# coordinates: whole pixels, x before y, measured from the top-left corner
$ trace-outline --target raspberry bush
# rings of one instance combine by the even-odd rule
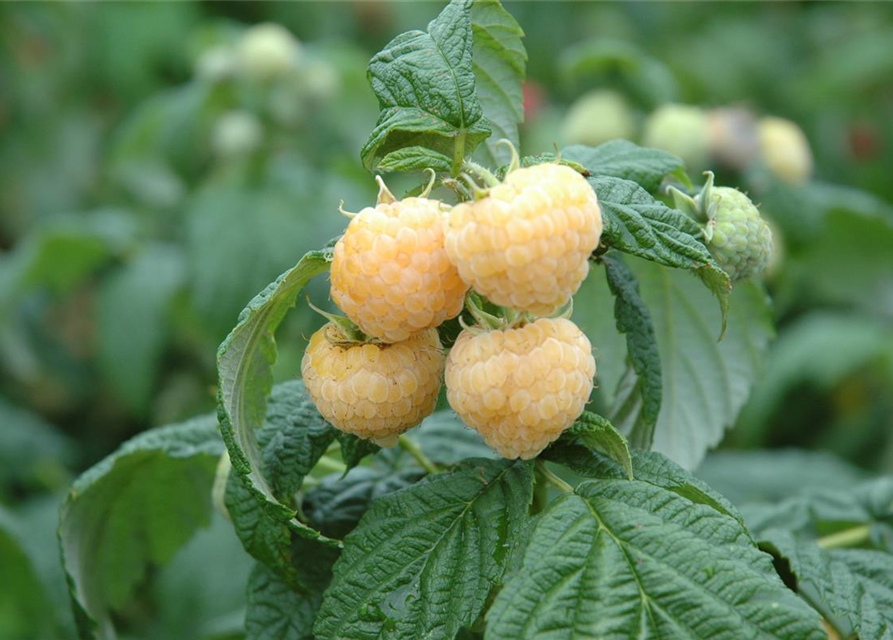
[[[366,73],[380,111],[356,163],[374,174],[381,191],[354,215],[334,202],[318,216],[350,216],[341,233],[323,248],[311,250],[252,299],[217,352],[217,414],[142,434],[78,479],[61,510],[60,543],[78,629],[83,638],[115,638],[115,613],[126,600],[108,594],[135,590],[144,570],[171,558],[214,509],[226,515],[254,566],[247,583],[246,638],[339,640],[736,639],[889,638],[893,589],[889,584],[889,526],[873,529],[893,495],[889,483],[831,496],[804,495],[789,509],[744,513],[691,471],[734,423],[757,376],[772,329],[772,313],[760,278],[772,253],[773,233],[748,195],[699,172],[719,155],[738,170],[757,161],[789,183],[804,183],[813,167],[802,137],[785,125],[664,102],[644,123],[644,147],[620,138],[519,155],[526,54],[520,25],[497,0],[452,0],[426,28],[398,35],[370,60]],[[307,52],[282,28],[263,24],[240,44],[238,69],[217,58],[203,61],[203,74],[245,73],[262,87],[290,73]],[[274,386],[278,328],[315,278],[311,293],[329,322],[300,341],[303,355],[293,380]],[[564,129],[574,141],[602,141],[608,128],[635,135],[636,119],[617,94],[593,93],[576,107]],[[222,119],[213,137],[215,151],[235,162],[257,152],[263,123],[235,111]],[[598,53],[575,52],[577,64],[591,54],[603,65],[617,64],[645,94],[659,75],[644,61],[642,71],[608,48]],[[131,573],[119,573],[102,548],[104,538],[128,539],[135,550]],[[146,498],[140,487],[159,482],[173,495]],[[590,130],[586,121],[607,111],[618,121]],[[174,533],[159,524],[161,515],[185,522]]]

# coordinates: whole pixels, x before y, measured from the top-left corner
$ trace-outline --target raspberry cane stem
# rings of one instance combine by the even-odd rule
[[[440,469],[429,459],[415,443],[404,435],[399,435],[398,442],[399,447],[411,455],[419,464],[423,469],[432,474],[440,473]]]

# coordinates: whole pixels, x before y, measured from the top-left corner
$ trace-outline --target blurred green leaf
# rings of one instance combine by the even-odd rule
[[[54,608],[41,582],[34,560],[24,544],[24,538],[28,533],[13,515],[0,507],[0,565],[3,569],[3,578],[0,582],[0,640],[44,640],[49,637],[57,638],[53,613]]]
[[[779,409],[788,394],[802,384],[812,384],[825,393],[859,369],[873,362],[886,361],[893,367],[893,331],[883,322],[853,315],[828,312],[814,312],[786,326],[767,358],[764,376],[755,387],[753,395],[743,409],[740,419],[740,429],[746,433],[764,433],[771,425],[771,418]]]
[[[826,486],[829,478],[833,478],[836,487],[842,489],[853,487],[865,479],[865,472],[828,452],[786,449],[747,451],[721,450],[708,454],[697,470],[697,476],[738,506],[751,502],[772,502]]]
[[[130,262],[102,282],[97,299],[98,345],[98,359],[100,370],[108,384],[117,391],[135,413],[143,412],[148,408],[171,323],[169,313],[173,299],[185,282],[185,260],[178,247],[156,244],[148,246]]]
[[[653,107],[662,103],[676,101],[678,92],[676,81],[670,69],[661,61],[645,54],[633,43],[603,38],[576,44],[564,50],[559,57],[557,65],[565,84],[572,86],[590,84],[595,80],[600,80],[600,85],[607,79],[618,79],[627,89],[636,94],[638,98],[645,106]]]
[[[73,442],[36,414],[17,407],[0,397],[0,481],[4,486],[13,483],[21,483],[27,486],[60,489],[69,482],[67,467],[73,460],[75,451]]]
[[[151,590],[157,610],[145,635],[160,640],[175,638],[194,638],[198,640],[208,640],[243,634],[245,624],[246,586],[253,562],[249,555],[245,553],[229,522],[218,513],[212,513],[210,527],[198,531],[154,577]]]

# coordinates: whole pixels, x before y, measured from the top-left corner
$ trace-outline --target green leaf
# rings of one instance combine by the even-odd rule
[[[381,461],[380,457],[376,457],[371,466],[356,467],[342,478],[339,474],[332,474],[323,479],[319,486],[313,488],[306,493],[303,510],[311,524],[326,535],[335,538],[343,538],[353,530],[374,501],[380,497],[406,487],[420,480],[424,474],[417,468],[401,468]]]
[[[696,467],[708,449],[719,443],[726,429],[733,425],[762,369],[762,360],[773,332],[768,298],[761,286],[751,282],[738,282],[731,297],[728,329],[722,342],[717,343],[712,328],[720,322],[720,314],[712,304],[708,292],[685,273],[638,260],[628,262],[638,280],[642,297],[651,315],[661,359],[663,380],[662,404],[654,434],[653,447],[688,469]],[[630,434],[635,423],[635,414],[618,416],[619,404],[607,415],[623,433]],[[617,402],[624,401],[621,393]]]
[[[135,413],[146,409],[152,393],[169,326],[168,316],[173,299],[185,281],[185,266],[181,252],[172,246],[150,245],[144,252],[102,282],[97,299],[98,329],[98,364],[105,381],[123,398]]]
[[[648,483],[675,493],[696,504],[708,506],[718,512],[731,517],[743,525],[745,520],[735,507],[725,498],[702,481],[659,453],[639,450],[631,450],[632,474],[637,481]],[[565,465],[578,474],[586,478],[620,480],[629,478],[629,471],[617,461],[597,451],[579,445],[571,440],[566,439],[559,441],[544,453],[549,459]]]
[[[565,433],[568,439],[577,441],[589,449],[601,452],[621,466],[630,480],[634,477],[633,465],[627,441],[611,424],[606,418],[594,413],[585,411]]]
[[[456,464],[467,458],[477,457],[484,458],[496,457],[495,453],[485,443],[478,433],[464,424],[452,410],[441,410],[435,412],[424,420],[419,427],[408,433],[407,437],[418,442],[426,455],[435,463],[446,465]]]
[[[223,451],[215,417],[205,416],[177,425],[151,430],[123,444],[118,450],[84,473],[74,484],[60,512],[59,538],[76,620],[82,638],[114,638],[110,613],[125,604],[150,567],[166,563],[197,529],[208,524],[211,508],[210,492],[218,459]]]
[[[25,538],[28,534],[14,515],[0,507],[0,565],[3,569],[3,578],[0,583],[0,640],[23,640],[53,637],[55,617],[52,612],[54,608],[41,581],[36,563],[26,545]]]
[[[229,186],[211,185],[198,192],[189,203],[186,215],[186,249],[189,263],[193,301],[203,323],[215,338],[222,336],[234,325],[240,312],[256,292],[282,272],[294,264],[298,247],[315,246],[308,243],[320,240],[320,234],[315,228],[329,226],[324,214],[311,221],[300,216],[301,205],[310,206],[309,201],[303,203],[280,190],[268,188],[251,189]],[[238,256],[239,264],[250,264],[252,268],[236,268],[233,257]],[[338,216],[332,206],[332,219]]]
[[[339,432],[337,436],[339,442],[342,459],[349,469],[356,467],[367,456],[377,453],[381,448],[380,446],[371,441],[360,438],[354,435],[343,432]]]
[[[850,376],[873,365],[882,365],[886,360],[893,372],[893,325],[880,319],[865,318],[841,309],[835,312],[813,310],[788,323],[768,354],[765,373],[742,412],[739,425],[743,432],[764,443],[769,431],[773,425],[773,416],[779,415],[788,396],[807,385],[824,393],[829,393]],[[833,344],[835,348],[827,349],[828,344]]]
[[[104,265],[131,247],[135,233],[133,221],[126,212],[108,209],[75,214],[60,215],[50,218],[18,243],[13,251],[0,257],[0,320],[11,307],[11,299],[27,289],[44,288],[57,295],[69,292]]]
[[[276,344],[273,334],[304,287],[313,277],[326,271],[332,258],[331,249],[307,253],[296,266],[284,273],[253,299],[239,317],[239,322],[217,351],[218,395],[218,413],[221,431],[232,463],[233,477],[239,480],[244,494],[238,502],[245,513],[257,519],[256,529],[263,534],[258,540],[260,546],[250,545],[249,553],[269,562],[270,557],[281,556],[280,544],[290,532],[311,539],[320,539],[323,544],[337,546],[337,542],[320,537],[318,532],[297,520],[294,508],[279,501],[263,473],[265,462],[257,438],[257,430],[263,426],[267,408],[267,398],[273,386],[273,365],[276,360]]]
[[[828,452],[788,449],[747,451],[720,450],[709,454],[697,470],[697,476],[729,498],[734,504],[741,505],[750,502],[780,500],[827,486],[828,478],[833,478],[836,489],[851,489],[866,478],[863,471]]]
[[[760,552],[740,523],[706,506],[695,504],[667,490],[639,480],[590,480],[550,505],[536,522],[519,570],[508,578],[487,616],[487,640],[545,637],[560,639],[675,637],[734,640],[744,637],[796,640],[824,640],[818,615],[788,590],[774,572],[770,557]]]
[[[250,575],[247,588],[248,598],[248,607],[245,622],[246,640],[313,640],[313,623],[322,598],[320,594],[303,594],[295,592],[273,572],[262,564],[258,563]]]
[[[717,298],[722,312],[720,323],[722,329],[721,336],[725,333],[728,310],[728,297],[731,291],[731,283],[728,276],[716,264],[705,245],[699,240],[700,228],[693,220],[678,210],[672,209],[650,196],[642,187],[631,181],[610,177],[596,177],[589,179],[599,199],[604,225],[601,242],[605,245],[665,266],[693,270]]]
[[[396,37],[369,62],[368,75],[371,86],[379,101],[381,111],[378,122],[361,152],[364,165],[371,170],[377,159],[403,147],[423,146],[454,159],[453,170],[457,169],[456,162],[489,135],[490,131],[475,91],[475,78],[472,65],[472,51],[471,0],[454,0],[428,26],[428,32],[413,30]]]
[[[257,444],[261,455],[263,475],[274,497],[283,505],[291,505],[295,494],[301,487],[304,479],[339,433],[324,420],[308,397],[301,381],[292,381],[275,386],[267,404],[267,413],[263,427],[257,433]],[[273,569],[289,584],[296,588],[305,588],[307,578],[304,574],[306,563],[301,562],[288,526],[275,516],[270,508],[260,503],[245,484],[231,474],[226,485],[225,503],[236,531],[246,550],[253,556]]]
[[[0,397],[0,487],[0,491],[6,488],[2,485],[13,483],[29,486],[34,485],[58,484],[60,489],[67,485],[70,480],[67,476],[66,466],[73,462],[74,455],[73,442],[36,414],[17,407]]]
[[[291,505],[295,494],[301,487],[304,479],[339,433],[324,420],[308,397],[301,381],[292,381],[275,386],[268,402],[264,425],[256,435],[262,463],[263,476],[276,500],[283,505]],[[246,485],[232,474],[228,479],[224,499],[237,534],[248,552],[280,574],[293,587],[307,586],[288,526],[276,517],[270,517],[271,510],[259,502]]]
[[[293,380],[274,387],[268,402],[265,423],[256,436],[264,464],[264,476],[267,480],[274,496],[283,503],[288,503],[300,488],[304,478],[321,458],[340,432],[326,422],[308,396],[302,381]]]
[[[314,629],[319,640],[335,639],[455,637],[460,629],[471,625],[479,616],[491,591],[500,584],[505,567],[518,546],[527,518],[533,487],[532,466],[526,462],[471,460],[450,472],[429,476],[423,482],[376,500],[355,531],[346,538],[344,552],[336,564],[333,582],[326,594]]]
[[[613,140],[595,147],[580,145],[573,145],[562,149],[562,158],[579,162],[594,176],[607,176],[636,182],[648,192],[656,192],[665,178],[684,166],[683,160],[663,150],[642,147],[625,140]]]
[[[677,99],[679,91],[675,77],[669,68],[661,61],[646,55],[630,42],[599,37],[595,39],[582,42],[567,48],[558,59],[558,68],[565,82],[570,85],[585,84],[590,87],[595,82],[603,83],[607,79],[619,79],[624,88],[636,96],[647,105],[653,107]]]
[[[655,333],[650,314],[641,297],[636,277],[620,256],[607,255],[602,258],[608,285],[615,299],[614,312],[618,330],[626,336],[627,349],[632,368],[637,376],[637,388],[641,406],[629,435],[632,445],[637,448],[649,449],[653,441],[654,428],[658,419],[662,398],[661,362]]]
[[[437,151],[421,146],[412,146],[400,148],[385,155],[379,162],[376,168],[380,171],[395,171],[402,172],[423,171],[430,168],[437,172],[449,172],[452,167],[452,158]]]
[[[513,17],[503,8],[498,0],[475,0],[471,8],[471,18],[473,37],[472,57],[477,96],[481,103],[484,115],[491,126],[493,134],[488,140],[484,157],[490,165],[495,167],[510,161],[510,152],[503,147],[497,147],[496,142],[501,139],[509,139],[518,149],[520,145],[518,126],[524,120],[522,85],[526,75],[527,55],[522,41],[523,31]]]
[[[788,531],[775,529],[765,532],[760,546],[786,562],[796,581],[796,590],[803,599],[820,612],[842,638],[856,637],[866,639],[888,640],[893,637],[893,556],[879,551],[856,549],[823,550],[813,542],[798,540]]]
[[[129,629],[131,634],[142,639],[192,638],[199,640],[221,640],[232,637],[241,637],[245,624],[246,594],[245,586],[255,561],[244,551],[229,521],[216,511],[212,515],[210,526],[198,532],[174,557],[168,564],[153,574],[150,589],[146,595],[153,604],[153,614],[147,622],[151,630]]]
[[[868,527],[868,543],[875,547],[893,553],[893,478],[883,477],[848,488],[828,487],[815,488],[798,496],[783,500],[775,504],[758,503],[743,505],[742,510],[749,528],[760,537],[765,531],[775,528],[787,529],[801,538],[810,539],[833,535],[855,527]]]

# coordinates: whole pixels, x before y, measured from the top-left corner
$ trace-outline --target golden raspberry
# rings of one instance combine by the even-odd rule
[[[446,380],[449,403],[466,424],[478,431],[489,445],[506,458],[532,459],[552,442],[581,415],[591,393],[596,367],[589,340],[573,322],[565,319],[541,319],[520,328],[474,334],[467,330],[462,332],[450,352],[446,363]]]
[[[402,342],[391,344],[345,343],[340,328],[329,322],[312,336],[302,362],[302,375],[307,392],[324,418],[339,430],[372,440],[383,446],[393,446],[400,434],[417,425],[434,410],[441,384],[441,375],[444,364],[444,354],[435,329],[423,331]]]
[[[588,274],[588,257],[598,244],[602,228],[601,214],[596,195],[584,177],[569,167],[556,164],[541,164],[511,172],[503,183],[491,189],[484,199],[458,205],[451,212],[446,237],[446,250],[464,280],[495,304],[546,316],[568,301]]]
[[[800,184],[806,182],[812,174],[813,166],[813,159],[808,140],[800,127],[795,123],[784,119],[773,117],[764,117],[758,122],[760,149],[761,157],[768,169],[780,179],[789,183]]]
[[[450,261],[444,248],[443,214],[439,201],[422,198],[408,198],[398,202],[380,202],[375,208],[367,207],[352,219],[344,235],[336,244],[331,271],[331,296],[345,314],[367,334],[387,342],[399,342],[418,332],[439,326],[442,322],[459,314],[462,308],[467,287]]]

